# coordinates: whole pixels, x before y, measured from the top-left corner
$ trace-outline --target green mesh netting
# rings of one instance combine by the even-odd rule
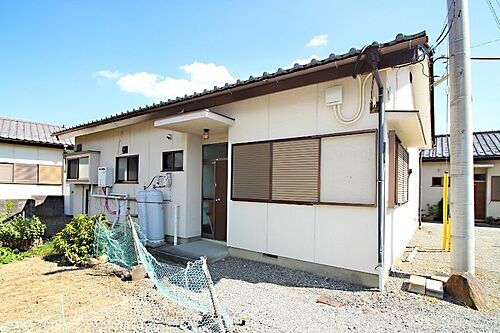
[[[171,301],[183,307],[201,314],[202,318],[197,326],[203,331],[212,332],[226,332],[233,325],[227,314],[220,306],[206,262],[205,257],[193,262],[189,262],[185,268],[157,261],[148,251],[144,245],[145,237],[140,231],[139,226],[130,219],[128,222],[117,223],[112,229],[98,222],[95,229],[95,250],[97,255],[106,254],[109,262],[128,268],[137,265],[137,257],[144,267],[150,279],[161,294]]]
[[[94,252],[96,257],[105,254],[108,258],[108,262],[113,263],[125,268],[130,268],[137,265],[137,261],[134,246],[134,240],[131,228],[125,223],[116,223],[112,229],[99,221],[96,224],[94,234]]]

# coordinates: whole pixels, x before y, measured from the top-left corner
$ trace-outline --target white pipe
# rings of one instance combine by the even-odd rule
[[[114,199],[122,200],[126,200],[128,199],[128,195],[126,194],[120,195],[116,194],[110,195],[92,194],[91,193],[91,197],[101,198]]]
[[[361,75],[357,75],[359,93],[358,96],[358,110],[356,114],[350,119],[346,118],[342,115],[341,108],[340,104],[334,106],[334,114],[338,122],[344,125],[349,125],[354,123],[360,119],[363,113],[365,105],[364,101],[365,97],[365,91],[366,83],[373,73],[369,73],[362,81],[361,79]],[[387,68],[378,71],[381,72],[390,70]]]
[[[174,236],[174,246],[176,246],[178,242],[178,209],[179,205],[176,203],[174,203],[173,206],[173,218]]]

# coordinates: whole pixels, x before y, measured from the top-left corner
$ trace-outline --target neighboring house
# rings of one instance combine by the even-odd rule
[[[311,62],[257,77],[130,111],[62,130],[55,134],[60,138],[75,137],[81,151],[68,156],[68,178],[72,189],[74,213],[96,213],[114,207],[114,201],[103,203],[104,189],[97,186],[97,167],[114,168],[114,183],[108,192],[128,194],[130,213],[137,214],[136,195],[158,175],[168,173],[172,174],[172,191],[164,195],[180,206],[178,233],[183,243],[205,237],[226,242],[231,255],[298,268],[370,286],[377,286],[377,258],[378,250],[376,181],[378,108],[373,107],[377,94],[365,56],[359,57],[360,50],[352,49],[349,53]],[[411,36],[398,35],[396,39],[380,46],[382,78],[385,88],[387,138],[387,213],[385,233],[385,274],[402,252],[418,225],[419,148],[432,146],[433,122],[431,79],[431,60],[421,51],[427,49],[427,35],[421,33]],[[171,204],[166,211],[166,233],[168,240],[174,236]]]
[[[54,132],[62,130],[62,126],[37,122],[0,117],[0,199],[30,199],[36,197],[59,195],[63,195],[63,178],[64,152],[67,146],[72,146],[72,139],[59,140],[50,135]]]
[[[497,218],[500,217],[500,131],[486,131],[484,132],[474,132],[473,137],[474,179],[474,188],[475,220],[483,220],[489,216]],[[422,191],[422,201],[421,205],[422,213],[427,213],[429,207],[437,204],[442,198],[442,177],[445,172],[450,172],[450,150],[449,135],[436,135],[435,146],[431,149],[422,150],[422,181],[421,185]],[[450,186],[453,186],[453,179],[450,174]]]

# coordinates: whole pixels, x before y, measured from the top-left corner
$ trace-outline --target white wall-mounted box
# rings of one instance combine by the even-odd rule
[[[113,185],[113,168],[111,167],[99,167],[98,170],[98,186],[101,187],[112,187]]]
[[[338,85],[326,89],[325,94],[325,102],[327,106],[339,105],[342,104],[342,85]]]

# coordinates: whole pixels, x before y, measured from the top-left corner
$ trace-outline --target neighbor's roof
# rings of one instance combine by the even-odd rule
[[[63,126],[53,124],[43,123],[26,120],[15,119],[3,117],[0,117],[0,141],[6,141],[14,143],[20,143],[37,145],[58,146],[69,146],[74,144],[72,139],[58,140],[56,137],[52,136],[52,133],[63,130]]]
[[[500,130],[495,131],[491,131],[477,132],[473,133],[473,155],[475,159],[500,159]],[[422,156],[424,161],[433,161],[449,159],[450,157],[450,149],[449,134],[442,135],[436,135],[435,140],[435,147],[431,149],[422,150]]]
[[[308,75],[313,69],[327,67],[324,65],[336,65],[346,58],[355,58],[361,53],[361,49],[351,48],[348,52],[338,55],[332,53],[326,58],[321,60],[313,59],[307,64],[301,65],[297,63],[291,68],[285,69],[279,68],[276,72],[270,73],[265,72],[260,76],[255,77],[251,76],[246,80],[238,80],[234,83],[230,83],[201,92],[196,92],[190,95],[186,95],[165,101],[162,101],[117,114],[64,129],[53,134],[55,135],[61,135],[100,125],[107,124],[126,119],[151,113],[191,102],[197,103],[202,99],[207,99],[224,93],[233,94],[236,89],[250,87],[254,84],[260,82],[277,82],[293,75]],[[379,45],[381,49],[394,46],[401,43],[409,42],[409,48],[416,47],[420,44],[427,44],[427,38],[426,31],[410,35],[398,34],[394,40],[384,43],[375,43]],[[182,112],[189,111],[182,109]],[[347,75],[351,75],[350,71]],[[417,42],[422,40],[424,42]]]

